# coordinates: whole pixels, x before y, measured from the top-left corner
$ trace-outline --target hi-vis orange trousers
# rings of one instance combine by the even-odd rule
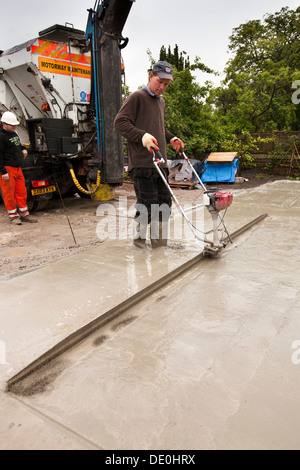
[[[24,176],[21,168],[17,168],[8,166],[4,166],[10,176],[8,181],[2,179],[2,175],[0,173],[0,184],[3,196],[4,203],[10,219],[18,218],[20,216],[18,215],[25,216],[29,215],[27,204],[27,193]]]

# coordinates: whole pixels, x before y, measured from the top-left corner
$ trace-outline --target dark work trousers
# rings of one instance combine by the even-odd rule
[[[135,238],[146,239],[147,225],[150,225],[150,238],[153,245],[153,240],[159,240],[161,245],[166,245],[168,236],[168,223],[171,213],[172,199],[169,191],[158,172],[156,168],[135,168],[131,170],[130,175],[134,182],[134,187],[137,198],[135,220],[138,228],[138,232]],[[161,168],[167,180],[169,172],[167,168]]]

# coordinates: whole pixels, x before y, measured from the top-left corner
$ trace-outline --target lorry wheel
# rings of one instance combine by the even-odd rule
[[[46,208],[50,199],[38,199],[40,200],[32,201],[28,201],[28,204],[27,202],[29,212],[34,212],[42,210]]]

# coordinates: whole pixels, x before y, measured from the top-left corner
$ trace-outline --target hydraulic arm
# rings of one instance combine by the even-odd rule
[[[121,137],[114,130],[113,121],[122,104],[121,49],[126,46],[128,39],[123,38],[122,31],[134,0],[97,0],[94,9],[89,10],[89,14],[86,31],[86,37],[90,42],[92,54],[92,78],[91,105],[95,113],[99,159],[101,163],[101,182],[112,183],[118,181],[123,174],[123,146]],[[120,174],[116,174],[116,168],[119,168]]]

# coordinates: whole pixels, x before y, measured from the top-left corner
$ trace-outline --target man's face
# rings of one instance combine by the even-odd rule
[[[150,75],[148,87],[149,89],[154,95],[159,96],[163,94],[171,81],[170,79],[162,79],[157,75],[152,74],[154,73],[150,73]]]
[[[3,126],[4,130],[5,130],[10,133],[14,133],[16,130],[17,125],[16,127],[16,125],[12,126],[14,125],[8,125],[10,124],[3,123]]]

